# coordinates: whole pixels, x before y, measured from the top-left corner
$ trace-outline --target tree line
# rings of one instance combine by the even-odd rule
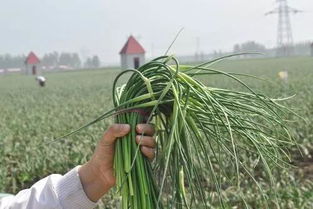
[[[13,68],[20,68],[24,66],[24,62],[26,58],[26,56],[24,55],[19,55],[15,56],[8,54],[4,54],[6,55],[0,55],[0,69]]]
[[[98,68],[102,65],[101,64],[100,58],[96,55],[89,57],[83,62],[82,61],[78,54],[79,53],[70,53],[64,52],[60,53],[56,52],[50,52],[52,53],[48,53],[44,54],[42,58],[39,58],[41,62],[40,61],[41,66],[42,66],[48,69],[55,69],[64,67],[76,69],[83,68]],[[0,69],[15,68],[23,68],[25,65],[26,55],[17,55],[3,54],[5,55],[0,55]]]
[[[266,48],[265,45],[263,45],[254,41],[249,41],[239,44],[235,44],[233,48],[233,52],[235,53],[246,52],[256,52],[265,54],[266,56],[273,57],[277,55],[277,48]],[[308,42],[302,42],[294,44],[294,46],[292,48],[292,55],[295,56],[309,56],[311,55],[312,47],[311,42],[307,41]],[[257,55],[243,55],[246,57],[252,57]]]

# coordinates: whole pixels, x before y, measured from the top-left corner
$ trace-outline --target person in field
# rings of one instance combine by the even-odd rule
[[[35,183],[31,188],[21,191],[14,196],[8,196],[0,199],[0,209],[90,209],[96,207],[98,200],[104,195],[115,185],[115,180],[113,166],[115,148],[115,143],[117,139],[128,134],[130,130],[130,125],[126,124],[113,124],[104,134],[102,140],[100,140],[90,160],[85,164],[74,168],[63,176],[58,174],[53,174]],[[138,124],[136,127],[137,134],[136,141],[141,144],[141,152],[150,160],[154,159],[155,153],[155,141],[153,137],[154,133],[154,126],[147,124]]]
[[[46,82],[46,78],[43,76],[38,76],[37,75],[36,80],[41,87],[44,87]]]

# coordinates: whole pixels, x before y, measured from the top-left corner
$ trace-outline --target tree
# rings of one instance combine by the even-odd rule
[[[42,59],[41,61],[42,65],[48,68],[54,68],[58,66],[59,60],[59,54],[57,52],[53,52],[51,53],[45,54]]]
[[[248,41],[241,44],[235,44],[233,48],[234,53],[243,52],[254,52],[265,53],[266,51],[266,47],[264,45],[257,43],[254,41]],[[246,57],[251,57],[256,55],[243,55]]]
[[[266,47],[264,45],[257,43],[253,41],[248,41],[246,42],[245,42],[241,44],[235,44],[234,47],[234,51],[261,51],[265,51],[266,49]]]
[[[72,56],[72,67],[76,68],[80,68],[81,66],[81,61],[79,55],[77,53],[73,53]]]
[[[100,66],[100,61],[99,57],[95,55],[96,56],[93,56],[92,60],[92,64],[94,68],[99,68]]]
[[[0,68],[5,68],[3,69],[10,68],[22,68],[24,66],[24,62],[26,58],[24,55],[21,55],[13,56],[9,54],[3,54],[5,55],[0,55]]]
[[[67,53],[63,52],[63,54],[62,52],[59,58],[58,64],[61,65],[67,66],[72,68],[76,68],[76,69],[81,67],[81,61],[79,55],[76,53]]]
[[[65,52],[61,53],[60,57],[59,58],[59,65],[64,65],[68,66],[70,65],[71,55],[68,53],[63,53]]]
[[[99,68],[100,66],[100,60],[98,56],[96,55],[92,56],[94,57],[88,57],[85,62],[84,65],[85,68]]]
[[[85,62],[84,65],[85,68],[91,68],[92,64],[92,62],[91,58],[88,57]]]
[[[236,53],[240,52],[240,45],[239,44],[235,44],[233,48],[234,53]]]

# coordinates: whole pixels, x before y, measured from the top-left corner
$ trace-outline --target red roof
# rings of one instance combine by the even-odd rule
[[[25,61],[26,64],[35,65],[33,64],[38,64],[40,61],[38,57],[32,52],[30,52]]]
[[[120,52],[120,54],[141,54],[145,53],[145,50],[144,49],[135,38],[131,35],[128,39],[126,43]]]

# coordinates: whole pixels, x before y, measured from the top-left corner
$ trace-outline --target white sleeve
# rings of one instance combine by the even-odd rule
[[[83,189],[78,173],[78,167],[76,167],[64,175],[64,176],[56,174],[51,175],[41,180],[34,184],[31,188],[24,190],[20,191],[17,195],[0,199],[0,209],[90,209],[95,208],[97,204],[88,199]]]

